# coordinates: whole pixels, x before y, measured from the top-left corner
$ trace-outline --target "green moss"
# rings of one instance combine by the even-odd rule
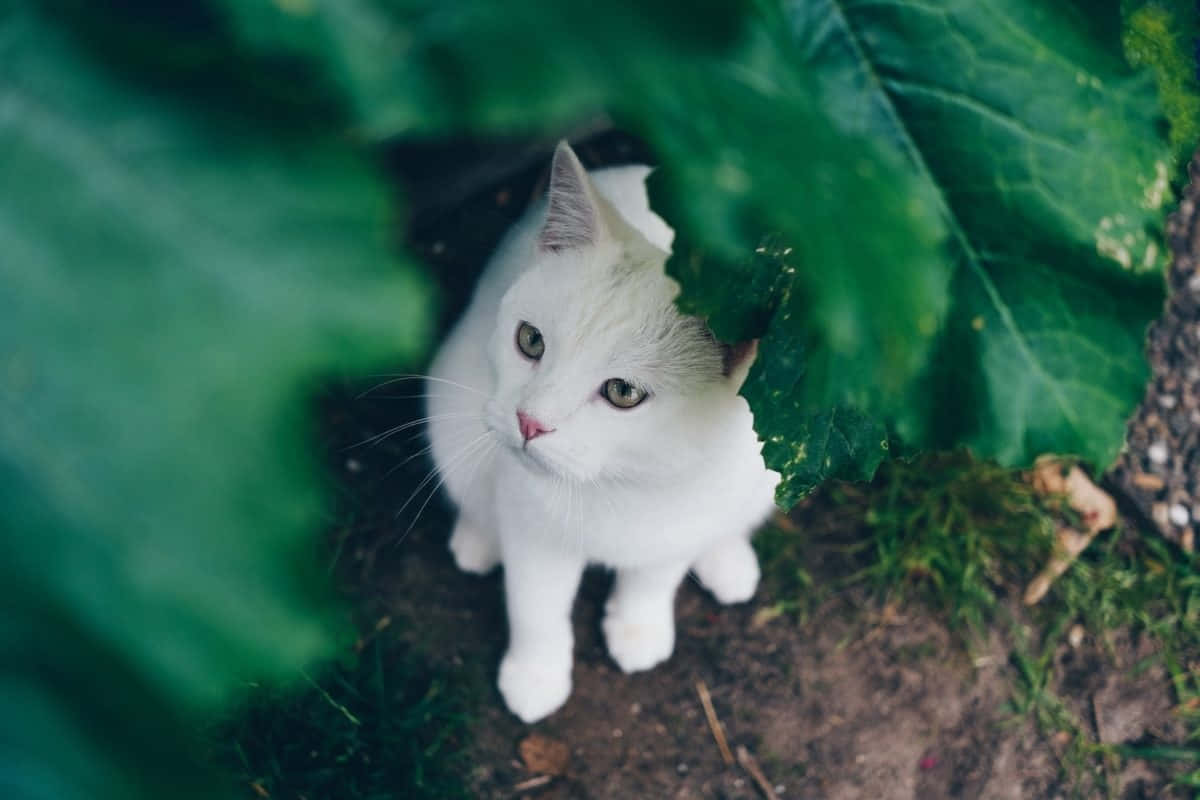
[[[1154,0],[1139,2],[1128,0],[1122,4],[1125,17],[1124,46],[1126,57],[1133,66],[1150,68],[1154,73],[1164,111],[1170,124],[1170,144],[1177,161],[1176,167],[1184,165],[1200,142],[1200,84],[1193,45],[1200,32],[1197,12],[1191,0]]]

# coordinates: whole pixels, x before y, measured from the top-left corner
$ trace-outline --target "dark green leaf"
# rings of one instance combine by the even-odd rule
[[[0,506],[0,602],[7,611],[0,642],[7,670],[0,692],[22,700],[16,711],[6,703],[0,781],[15,786],[5,797],[89,798],[180,795],[190,783],[172,772],[187,760],[175,720],[212,708],[241,680],[287,673],[330,647],[329,601],[314,570],[321,504],[306,394],[321,373],[420,354],[426,338],[428,289],[389,255],[394,211],[365,163],[337,139],[258,124],[225,108],[137,89],[80,53],[76,43],[23,3],[9,2],[0,15],[0,168],[6,188],[0,203]]]

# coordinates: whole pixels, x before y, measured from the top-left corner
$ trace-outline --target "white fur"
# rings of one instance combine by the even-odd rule
[[[552,174],[551,201],[535,204],[507,235],[484,272],[469,308],[436,355],[427,389],[433,457],[460,515],[449,543],[459,568],[480,574],[503,562],[511,642],[500,666],[499,687],[510,709],[528,723],[554,711],[570,696],[573,641],[569,614],[582,570],[588,562],[616,568],[617,577],[602,626],[611,656],[627,672],[647,669],[670,657],[674,643],[673,598],[690,567],[721,603],[748,601],[760,577],[749,537],[770,512],[779,475],[765,468],[748,406],[736,392],[745,369],[725,376],[721,350],[697,320],[679,315],[672,302],[679,289],[663,270],[674,232],[649,208],[644,181],[650,169],[638,166],[584,173],[570,149],[560,144]],[[616,409],[601,396],[600,386],[617,377],[651,393],[633,409]],[[539,328],[546,347],[541,361],[529,361],[515,346],[515,333],[522,320]],[[517,424],[518,407],[554,430],[524,443]],[[560,208],[592,228],[574,237],[556,213]]]

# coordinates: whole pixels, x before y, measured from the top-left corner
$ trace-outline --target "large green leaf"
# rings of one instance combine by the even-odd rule
[[[315,568],[315,535],[321,523],[321,483],[311,447],[308,391],[323,372],[419,355],[425,343],[428,289],[389,254],[394,210],[367,164],[334,134],[301,133],[235,113],[218,102],[190,103],[180,87],[140,87],[100,64],[27,2],[0,2],[0,235],[0,402],[0,652],[5,718],[0,725],[0,792],[6,797],[69,798],[204,795],[202,786],[181,775],[188,760],[180,744],[199,711],[211,710],[239,681],[288,673],[330,647],[330,606]]]
[[[829,216],[809,237],[832,231],[849,242],[858,270],[874,239],[919,287],[908,300],[883,267],[875,284],[853,280],[850,292],[899,302],[878,329],[884,337],[900,335],[899,357],[926,358],[915,332],[939,330],[925,376],[913,382],[914,369],[889,370],[799,328],[789,318],[821,309],[810,291],[802,293],[793,311],[779,297],[778,265],[764,259],[744,262],[741,270],[679,269],[686,305],[709,313],[715,324],[769,318],[758,367],[746,386],[769,463],[784,474],[779,500],[789,503],[827,476],[869,476],[888,446],[880,424],[858,414],[815,410],[805,399],[817,385],[844,387],[844,400],[891,425],[908,446],[970,446],[1007,464],[1024,464],[1048,449],[1078,453],[1101,467],[1111,463],[1122,441],[1124,420],[1144,387],[1143,330],[1161,300],[1160,224],[1168,194],[1167,159],[1154,95],[1145,76],[1133,76],[1121,60],[1115,3],[1085,19],[1068,8],[1021,1],[897,3],[798,1],[785,4],[784,23],[766,13],[763,45],[749,52],[757,74],[771,76],[796,68],[820,77],[820,108],[845,135],[864,137],[909,165],[909,199],[944,221],[951,235],[942,268],[915,269],[903,229],[914,224],[890,212],[885,195],[873,204],[865,194],[844,205],[822,196]],[[800,275],[782,286],[803,286],[850,276],[801,250],[781,261]],[[951,315],[942,327],[938,276],[953,272]],[[765,193],[778,207],[758,219],[776,221],[798,202],[784,193]],[[746,159],[778,160],[776,151],[746,144]],[[729,215],[736,204],[718,201],[711,218]],[[851,321],[871,304],[843,305]],[[818,331],[833,337],[832,321],[817,318]],[[741,304],[731,274],[750,300]],[[791,49],[792,59],[762,56]],[[718,224],[698,234],[723,233]],[[931,304],[922,319],[920,298]],[[853,194],[853,181],[837,184]]]
[[[1144,387],[1143,328],[1157,308],[1163,258],[1159,229],[1167,200],[1167,154],[1159,124],[1158,106],[1147,76],[1132,76],[1120,57],[1118,4],[1089,4],[1086,15],[1067,4],[1050,5],[1022,0],[923,3],[831,2],[792,2],[792,26],[812,68],[825,76],[826,106],[848,130],[869,131],[907,156],[917,174],[934,187],[938,208],[950,227],[956,265],[954,323],[944,330],[930,380],[899,401],[894,417],[903,436],[918,444],[965,443],[1008,464],[1025,464],[1043,450],[1072,451],[1103,467],[1113,460],[1123,437],[1123,420]]]

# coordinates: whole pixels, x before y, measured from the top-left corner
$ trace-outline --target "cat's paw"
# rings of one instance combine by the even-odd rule
[[[675,628],[672,612],[665,615],[653,614],[640,615],[619,613],[610,602],[602,625],[609,654],[621,669],[627,673],[647,670],[668,659],[674,650]]]
[[[545,657],[536,653],[527,654],[515,653],[510,649],[501,662],[498,681],[498,687],[508,708],[525,723],[532,723],[549,715],[564,704],[571,692],[571,660],[569,654],[566,660]]]
[[[501,555],[498,542],[495,536],[482,531],[460,517],[455,526],[449,541],[449,548],[459,569],[465,572],[483,575],[489,572],[499,564]]]
[[[702,556],[693,566],[693,570],[701,582],[712,594],[718,602],[725,605],[745,602],[751,599],[755,592],[760,578],[760,569],[756,555],[748,540],[739,538],[719,545]]]

